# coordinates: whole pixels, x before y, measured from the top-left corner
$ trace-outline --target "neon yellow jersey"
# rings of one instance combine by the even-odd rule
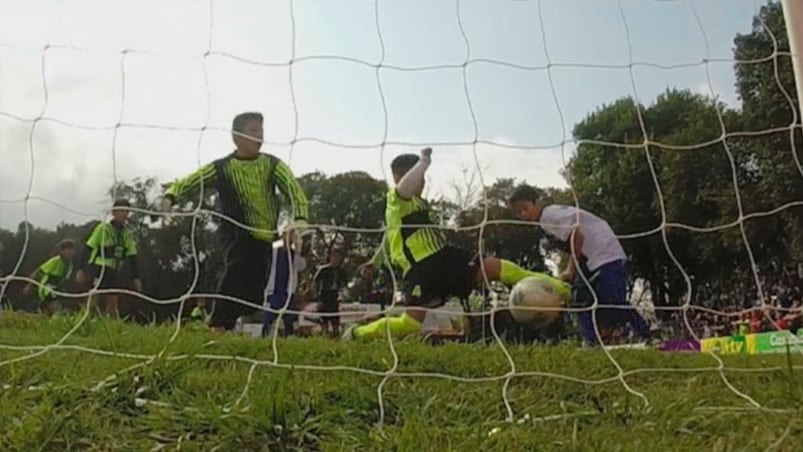
[[[54,290],[61,290],[64,284],[69,278],[72,272],[73,268],[72,264],[63,260],[60,256],[54,256],[46,261],[36,270],[35,279],[41,284],[36,291],[35,296],[38,301],[43,301],[51,297]]]
[[[288,166],[276,157],[268,154],[260,154],[252,159],[243,159],[231,154],[226,157],[205,165],[189,175],[172,183],[164,193],[175,203],[181,204],[212,190],[217,191],[222,213],[233,220],[253,228],[249,233],[255,238],[270,243],[274,240],[281,206],[278,194],[283,194],[292,210],[292,218],[298,220],[306,220],[308,215],[308,201],[301,186]],[[222,224],[222,233],[234,236],[240,231],[241,227],[225,220]]]
[[[416,264],[444,248],[447,242],[442,230],[427,225],[435,225],[430,208],[424,200],[417,196],[407,200],[400,197],[392,187],[387,194],[386,203],[386,212],[387,238],[390,250],[390,256],[392,263],[400,267],[405,274]]]
[[[118,268],[124,259],[132,257],[137,255],[137,250],[136,243],[130,230],[124,226],[112,224],[111,222],[104,222],[99,224],[94,228],[87,241],[86,244],[90,251],[89,263],[110,268]]]

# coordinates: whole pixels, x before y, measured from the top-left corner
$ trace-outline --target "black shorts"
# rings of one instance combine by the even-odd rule
[[[90,272],[92,279],[92,286],[97,288],[106,290],[111,289],[118,289],[125,288],[125,286],[119,282],[117,269],[92,265]]]
[[[467,299],[469,295],[475,287],[477,266],[476,260],[472,258],[464,250],[451,246],[447,246],[441,250],[412,266],[404,279],[404,305],[436,308],[442,306],[451,298]]]
[[[339,324],[340,320],[339,312],[339,305],[336,294],[334,298],[330,296],[323,296],[321,300],[319,301],[317,311],[322,314],[327,314],[319,317],[321,323]]]

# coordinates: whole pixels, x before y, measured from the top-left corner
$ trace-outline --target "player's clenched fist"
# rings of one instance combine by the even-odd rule
[[[432,149],[429,147],[422,149],[420,154],[422,159],[430,159],[432,153]]]

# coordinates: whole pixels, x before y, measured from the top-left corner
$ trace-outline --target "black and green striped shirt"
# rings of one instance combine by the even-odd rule
[[[435,227],[435,222],[428,204],[417,195],[408,200],[398,195],[395,188],[391,188],[387,193],[386,204],[386,237],[382,239],[388,243],[391,262],[401,268],[404,275],[416,264],[438,252],[446,246],[446,239],[443,231]]]
[[[272,242],[275,238],[280,208],[278,193],[283,195],[290,201],[293,219],[306,221],[308,214],[308,204],[307,199],[300,185],[287,165],[272,155],[261,153],[253,159],[239,158],[233,153],[228,156],[203,166],[189,175],[171,184],[165,192],[174,204],[186,202],[203,191],[215,190],[219,194],[222,213],[237,222],[253,228],[250,232],[252,236],[260,240]],[[232,235],[242,227],[224,220],[223,224],[224,234]]]

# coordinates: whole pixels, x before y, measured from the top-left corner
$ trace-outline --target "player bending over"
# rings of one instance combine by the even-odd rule
[[[471,291],[483,282],[483,270],[489,281],[500,281],[510,287],[525,277],[539,275],[521,268],[510,261],[487,257],[480,262],[475,262],[462,250],[447,243],[442,230],[435,227],[435,222],[428,205],[421,197],[425,185],[424,177],[431,161],[431,148],[422,149],[420,158],[413,154],[400,155],[391,162],[391,169],[396,186],[388,191],[386,201],[386,231],[391,263],[402,270],[405,304],[409,306],[404,314],[394,317],[385,317],[365,325],[351,327],[343,334],[345,339],[365,337],[383,337],[388,327],[392,336],[419,332],[426,315],[426,308],[437,308],[446,303],[450,297],[467,298]],[[559,280],[552,279],[557,290],[568,298],[569,288]]]
[[[79,268],[76,274],[76,282],[83,286],[87,281],[87,272],[97,288],[103,290],[126,288],[127,284],[121,284],[118,271],[124,262],[128,263],[133,284],[135,290],[142,291],[142,286],[138,273],[136,242],[127,226],[130,204],[127,200],[119,200],[114,202],[112,210],[112,219],[108,222],[99,223],[92,231],[86,243],[85,256],[79,260]],[[104,302],[106,314],[115,317],[119,316],[119,293],[104,293],[101,297]]]
[[[582,209],[564,205],[544,205],[539,201],[537,192],[533,187],[522,185],[516,188],[509,201],[510,209],[521,220],[538,222],[546,232],[560,240],[568,243],[571,251],[569,261],[560,276],[562,280],[573,283],[575,292],[575,303],[586,307],[593,304],[593,297],[584,281],[576,275],[578,267],[591,285],[600,305],[629,306],[626,296],[626,255],[618,239],[607,222]],[[617,328],[629,324],[635,333],[646,339],[650,336],[649,326],[635,309],[612,308],[608,309],[601,308],[591,311],[578,312],[578,321],[581,338],[592,345],[598,342],[593,323],[592,312],[596,317],[598,327],[603,338],[609,335]]]
[[[75,242],[69,239],[63,239],[56,246],[55,255],[40,265],[34,272],[31,278],[37,281],[37,289],[33,296],[38,303],[40,311],[50,316],[56,313],[58,296],[53,292],[62,290],[66,282],[71,276],[73,269],[73,260],[75,252]],[[29,283],[25,288],[23,293],[27,296],[32,293],[33,283]]]
[[[275,240],[280,207],[276,189],[290,201],[294,223],[291,228],[298,230],[305,225],[308,212],[307,199],[300,185],[287,165],[273,155],[260,152],[263,136],[263,116],[259,113],[241,113],[233,119],[232,134],[236,149],[228,155],[205,165],[189,175],[171,184],[166,190],[161,209],[166,212],[172,205],[184,203],[198,197],[199,192],[206,194],[214,190],[218,193],[222,212],[227,218],[223,219],[220,229],[225,251],[225,270],[218,289],[219,294],[250,302],[256,305],[262,305],[273,253],[272,245]],[[236,302],[218,298],[213,302],[210,326],[230,330],[234,328],[238,317],[253,313],[255,309]],[[238,224],[244,224],[252,229],[246,229]]]

